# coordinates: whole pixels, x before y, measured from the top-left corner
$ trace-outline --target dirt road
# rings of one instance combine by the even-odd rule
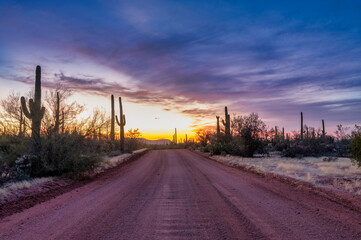
[[[361,214],[338,204],[286,184],[234,169],[206,159],[186,150],[164,150],[162,151],[153,151],[121,169],[117,174],[98,179],[84,186],[19,213],[0,220],[0,239],[288,239],[361,239]]]

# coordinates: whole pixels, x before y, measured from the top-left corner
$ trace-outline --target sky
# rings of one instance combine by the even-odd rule
[[[269,127],[277,126],[285,128],[286,132],[298,129],[300,124],[300,112],[303,111],[305,124],[321,128],[321,119],[325,119],[326,131],[332,132],[337,124],[350,125],[361,124],[361,1],[307,1],[247,1],[145,0],[117,1],[113,0],[61,1],[16,1],[0,0],[0,95],[5,96],[11,91],[25,92],[33,86],[35,66],[42,65],[43,87],[51,89],[59,83],[73,90],[73,98],[85,105],[90,113],[93,107],[103,107],[108,110],[111,94],[122,97],[127,121],[126,129],[137,128],[148,138],[171,138],[176,126],[180,135],[190,134],[194,128],[215,124],[216,115],[224,116],[224,106],[228,106],[229,113],[240,115],[257,112]]]

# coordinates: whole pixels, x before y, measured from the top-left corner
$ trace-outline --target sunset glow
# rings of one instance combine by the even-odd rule
[[[43,89],[52,89],[59,84],[72,90],[74,94],[71,99],[87,106],[83,116],[92,112],[94,108],[102,108],[109,113],[110,94],[123,98],[124,110],[128,119],[126,129],[139,128],[144,138],[155,139],[164,138],[171,139],[175,127],[181,136],[187,134],[193,137],[195,129],[205,126],[214,126],[216,115],[223,116],[223,106],[228,106],[231,114],[246,114],[256,111],[270,127],[277,125],[284,127],[287,133],[299,127],[299,112],[303,110],[307,125],[320,127],[320,120],[325,119],[332,132],[337,124],[351,125],[360,123],[361,111],[361,45],[359,3],[351,0],[349,4],[338,5],[337,1],[293,3],[280,2],[271,4],[267,1],[240,1],[234,3],[211,1],[145,1],[40,1],[3,1],[0,7],[0,95],[5,96],[12,91],[26,93],[33,84],[35,65],[41,65],[43,70]],[[339,15],[344,17],[335,20]]]

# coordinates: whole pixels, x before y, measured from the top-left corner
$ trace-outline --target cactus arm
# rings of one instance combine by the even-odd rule
[[[226,124],[224,120],[222,118],[222,123],[225,127],[226,125]]]
[[[126,124],[126,119],[124,113],[123,115],[123,126],[127,125]]]
[[[26,105],[25,98],[23,97],[21,97],[21,101],[22,111],[23,111],[25,116],[30,119],[32,118],[32,117],[29,111],[28,110],[27,106]]]
[[[33,117],[36,110],[35,111],[36,107],[33,99],[29,99],[29,110],[31,111],[29,111],[32,117]]]
[[[115,118],[118,125],[121,126],[121,123],[120,123],[118,118],[116,114]]]

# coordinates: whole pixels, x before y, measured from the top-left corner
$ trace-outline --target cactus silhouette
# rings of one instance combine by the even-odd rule
[[[326,134],[325,130],[325,126],[323,118],[322,121],[322,135],[324,138]]]
[[[225,128],[225,138],[226,142],[229,142],[231,140],[230,125],[230,115],[228,113],[228,109],[226,105],[225,110],[225,120],[222,120],[222,122]]]
[[[217,137],[219,141],[220,133],[220,127],[219,118],[221,117],[217,116],[216,115],[217,123]]]
[[[113,142],[115,138],[115,118],[114,103],[114,95],[111,95],[111,127],[110,138]]]
[[[41,121],[43,117],[45,112],[45,108],[41,106],[41,67],[37,65],[36,69],[35,90],[34,99],[29,99],[29,110],[26,104],[25,99],[24,97],[21,97],[21,104],[24,115],[32,121],[32,132],[33,150],[33,154],[38,155],[41,149],[41,142],[40,135]]]
[[[301,112],[301,140],[303,140],[303,132],[304,134],[303,125],[303,112]]]
[[[120,113],[119,118],[120,118],[119,120],[117,115],[116,117],[116,121],[117,123],[120,127],[120,148],[121,152],[124,152],[124,144],[125,140],[124,133],[124,127],[126,124],[126,119],[124,113],[123,115],[123,110],[121,97],[119,97],[119,103]]]

